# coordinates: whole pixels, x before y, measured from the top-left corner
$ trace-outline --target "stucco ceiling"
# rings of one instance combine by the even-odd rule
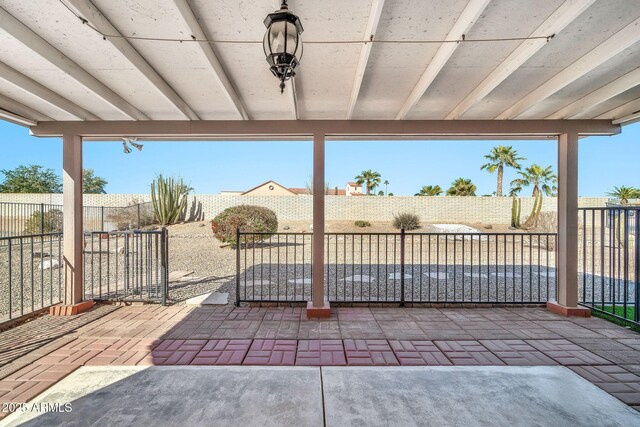
[[[100,120],[385,119],[608,119],[631,123],[640,109],[640,0],[348,0],[289,0],[289,8],[301,17],[305,30],[302,40],[325,43],[307,43],[294,86],[290,82],[284,94],[280,94],[277,80],[270,74],[260,43],[208,43],[110,38],[104,39],[75,15],[106,33],[160,39],[204,38],[215,41],[261,41],[265,30],[262,20],[278,6],[275,0],[0,0],[0,110],[35,121]],[[507,39],[554,35],[551,40],[511,40],[453,43],[405,43],[411,41],[457,39]],[[395,41],[404,43],[361,43],[372,38],[376,41]]]

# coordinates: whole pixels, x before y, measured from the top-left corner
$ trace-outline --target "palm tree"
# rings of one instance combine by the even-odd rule
[[[385,192],[384,192],[386,196],[388,193],[388,189],[389,181],[387,180],[385,180],[383,184],[385,185]]]
[[[614,186],[613,190],[607,193],[607,195],[615,198],[619,199],[621,204],[627,204],[629,199],[640,198],[640,189],[634,187],[630,187],[622,186],[618,187]]]
[[[475,196],[476,187],[470,179],[463,178],[459,178],[452,182],[451,187],[448,189],[446,194],[449,196]]]
[[[356,183],[359,185],[365,184],[366,195],[369,195],[371,191],[375,189],[380,183],[381,177],[379,173],[371,170],[366,170],[359,173],[361,174],[355,177]]]
[[[551,166],[543,168],[535,163],[523,171],[519,171],[520,178],[514,179],[510,184],[511,186],[510,195],[514,196],[520,192],[524,186],[533,186],[532,197],[536,197],[541,191],[548,196],[552,196],[556,194],[557,190],[557,176],[554,174]]]
[[[417,196],[437,196],[441,195],[443,191],[441,187],[439,185],[431,186],[433,185],[428,185],[422,187],[419,192],[414,195]]]
[[[485,169],[490,173],[497,171],[497,185],[496,196],[502,196],[504,167],[507,166],[518,170],[522,167],[518,162],[526,159],[522,157],[518,157],[517,151],[511,146],[500,146],[493,147],[490,154],[484,156],[489,162],[481,166],[481,170]]]

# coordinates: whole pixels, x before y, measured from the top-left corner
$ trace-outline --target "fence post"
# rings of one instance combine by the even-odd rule
[[[240,229],[239,226],[236,230],[236,298],[235,305],[240,307],[240,270],[241,266],[240,265],[241,261],[240,246],[241,245],[240,238]]]
[[[405,304],[405,229],[402,227],[400,237],[400,276],[401,274],[400,283],[401,292],[400,301],[400,305],[402,308]]]
[[[635,263],[634,261],[635,269],[634,275],[635,277],[635,301],[634,320],[636,323],[640,322],[640,209],[636,209],[638,210],[633,211],[634,215],[635,231],[635,237],[634,241],[635,247]]]
[[[104,206],[101,206],[101,226],[100,230],[103,231],[105,231],[104,214]]]
[[[161,271],[162,293],[162,306],[166,305],[167,298],[169,290],[168,277],[168,233],[166,227],[161,228]]]
[[[40,234],[44,234],[44,227],[45,223],[44,218],[44,203],[41,203],[40,206]]]
[[[138,203],[137,206],[137,229],[140,229],[140,203]]]

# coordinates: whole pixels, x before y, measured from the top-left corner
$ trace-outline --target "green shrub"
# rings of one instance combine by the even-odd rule
[[[26,222],[24,227],[23,234],[27,235],[47,233],[61,232],[63,227],[63,212],[57,209],[51,209],[42,215],[41,211],[35,211]]]
[[[408,213],[402,213],[394,215],[393,226],[398,229],[413,230],[420,228],[420,220],[418,216],[414,214]]]
[[[236,231],[238,227],[242,232],[255,233],[268,233],[257,236],[248,236],[243,239],[244,243],[248,240],[252,242],[266,240],[273,234],[277,232],[278,226],[277,216],[273,211],[265,207],[246,205],[241,205],[228,208],[214,218],[211,222],[212,230],[215,237],[221,242],[236,245]]]
[[[364,227],[370,227],[371,225],[371,223],[367,221],[362,220],[358,220],[354,222],[354,225],[357,227],[363,228]]]

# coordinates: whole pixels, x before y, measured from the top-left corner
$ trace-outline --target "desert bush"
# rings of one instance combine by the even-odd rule
[[[371,225],[371,223],[367,221],[362,220],[358,220],[354,222],[354,225],[357,227],[363,228],[364,227],[370,227]]]
[[[149,202],[141,202],[137,199],[133,199],[128,206],[113,208],[105,208],[106,215],[105,218],[106,222],[115,224],[117,230],[125,230],[137,228],[138,226],[142,229],[154,224],[155,220],[152,204]]]
[[[63,214],[61,210],[56,209],[52,209],[42,214],[42,211],[35,211],[26,222],[24,227],[23,234],[28,235],[46,233],[62,232],[63,227]]]
[[[413,230],[420,228],[420,220],[418,216],[414,214],[410,213],[401,213],[399,214],[395,214],[393,221],[393,226],[398,229]]]
[[[538,217],[537,225],[533,231],[544,233],[557,233],[557,214],[554,212],[541,212]],[[541,247],[550,251],[556,251],[556,238],[548,240],[548,244],[546,238],[541,238],[539,242],[540,246]]]
[[[249,236],[251,242],[266,240],[273,234],[277,232],[278,226],[277,215],[271,210],[264,207],[248,205],[241,205],[228,208],[214,218],[211,222],[212,230],[215,237],[221,242],[236,245],[236,231],[238,227],[242,232],[255,233],[268,233],[257,236]],[[246,243],[247,238],[243,239]]]

